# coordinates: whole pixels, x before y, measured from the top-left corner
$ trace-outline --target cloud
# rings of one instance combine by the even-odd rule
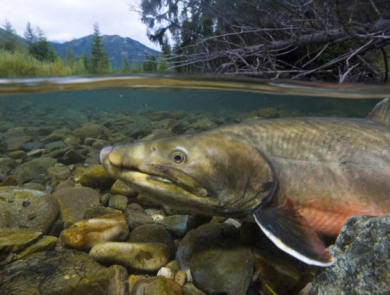
[[[157,45],[150,42],[146,35],[146,27],[140,20],[138,13],[130,10],[130,5],[136,5],[136,1],[120,0],[44,0],[39,0],[29,1],[27,6],[25,0],[13,0],[9,1],[3,1],[0,12],[0,21],[3,25],[7,19],[13,26],[19,35],[23,36],[27,23],[30,22],[33,27],[39,27],[45,34],[48,40],[52,41],[63,42],[82,37],[93,33],[93,24],[99,23],[100,32],[105,35],[119,35],[125,37],[129,37],[155,49],[160,49]]]

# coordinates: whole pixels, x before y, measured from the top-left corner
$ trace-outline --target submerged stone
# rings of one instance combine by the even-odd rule
[[[21,230],[27,230],[40,231],[47,233],[57,217],[59,210],[57,202],[55,198],[46,192],[11,186],[0,187],[0,228],[17,228]]]
[[[181,236],[185,234],[187,230],[188,215],[173,215],[165,217],[163,219],[158,221],[158,223],[162,225],[174,234],[178,236]]]
[[[65,243],[71,247],[77,249],[89,249],[99,243],[110,241],[123,241],[128,236],[129,232],[127,221],[124,215],[120,213],[114,213],[101,216],[90,219],[77,222],[69,228],[62,231],[61,236]]]
[[[255,249],[254,252],[255,277],[257,278],[252,284],[252,289],[257,291],[259,294],[268,293],[268,288],[272,288],[276,294],[294,294],[298,285],[299,285],[301,279],[301,275],[295,267],[291,263],[276,256],[269,255],[268,253],[264,253]]]
[[[28,231],[15,232],[8,230],[0,230],[0,263],[6,259],[8,255],[13,254],[15,255],[21,252],[29,246],[37,241],[43,236],[42,232]]]
[[[104,295],[107,294],[109,279],[108,272],[106,268],[97,263],[88,255],[81,252],[70,250],[63,250],[61,251],[46,251],[33,254],[23,259],[7,265],[0,270],[0,294],[15,295],[48,294],[59,294],[63,295],[84,294]]]
[[[116,194],[123,195],[129,197],[135,197],[137,196],[137,192],[132,188],[120,180],[116,180],[112,186],[111,189],[111,193]]]
[[[358,216],[351,217],[343,227],[335,245],[330,246],[328,250],[333,255],[336,260],[335,264],[329,267],[321,269],[321,272],[317,275],[312,283],[312,288],[308,293],[309,295],[324,294],[330,295],[343,294],[356,294],[367,295],[372,294],[381,295],[390,294],[390,237],[389,233],[390,223],[390,214],[378,217]]]
[[[160,276],[150,278],[142,278],[136,281],[130,295],[182,295],[183,293],[182,289],[177,283],[170,279]]]
[[[101,243],[93,246],[89,253],[95,260],[104,265],[110,266],[115,264],[124,265],[127,269],[135,271],[145,271],[147,272],[156,271],[168,262],[170,254],[169,248],[165,244],[159,243],[140,243],[118,242],[108,242],[106,243]]]
[[[56,159],[50,158],[38,158],[22,164],[15,169],[15,174],[14,174],[18,182],[22,184],[23,183],[34,179],[38,176],[42,174],[47,176],[47,169],[52,166],[54,166],[57,161]]]
[[[191,283],[186,283],[183,287],[183,291],[184,295],[206,295],[206,294],[197,288]]]
[[[19,260],[24,258],[27,256],[37,252],[46,251],[50,251],[55,249],[58,239],[57,237],[51,236],[44,236],[35,243],[30,246],[29,246],[19,254],[15,257]]]
[[[122,266],[118,265],[114,265],[108,268],[109,278],[109,283],[108,294],[117,295],[123,295],[128,294],[125,282],[127,281],[128,277],[128,272],[126,268]]]
[[[126,196],[120,195],[112,195],[109,199],[108,206],[111,208],[122,211],[122,212],[125,211],[126,208],[128,203],[128,199]]]
[[[208,223],[188,232],[181,241],[179,245],[178,249],[176,253],[176,258],[179,262],[181,269],[188,269],[190,266],[190,262],[193,254],[197,247],[205,241],[212,240],[221,240],[233,238],[238,236],[238,230],[233,226],[228,224],[220,223]]]
[[[21,146],[21,149],[26,152],[29,152],[36,149],[41,149],[45,146],[40,142],[38,141],[31,141],[26,143]]]
[[[169,248],[172,255],[174,251],[174,244],[172,236],[169,232],[164,226],[155,224],[146,224],[138,227],[134,229],[131,233],[129,237],[129,241],[136,243],[138,242],[143,243],[163,243]]]
[[[19,136],[15,137],[11,137],[6,139],[5,142],[6,142],[8,151],[13,151],[21,149],[23,145],[27,143],[28,142],[33,141],[33,138],[30,136]]]
[[[78,163],[82,163],[85,161],[86,157],[77,151],[73,149],[70,149],[66,150],[63,156],[58,161],[66,165],[74,164]]]
[[[249,248],[244,246],[236,240],[227,240],[214,240],[202,241],[196,248],[191,258],[190,267],[192,277],[196,286],[200,289],[208,294],[217,294],[238,295],[245,294],[250,284],[253,275],[254,265],[253,255]]]
[[[87,209],[93,206],[99,205],[100,198],[99,193],[91,188],[87,187],[66,187],[61,189],[54,192],[53,195],[58,201],[60,209],[61,217],[64,223],[64,229],[69,227],[76,222],[84,219],[84,215]]]
[[[104,168],[100,165],[92,165],[84,170],[80,176],[79,180],[78,181],[81,185],[94,188],[99,188],[106,189],[111,187],[111,186],[115,181],[116,180],[111,177],[110,177]]]

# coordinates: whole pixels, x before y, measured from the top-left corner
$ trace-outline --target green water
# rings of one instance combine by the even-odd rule
[[[163,110],[174,111],[182,110],[188,112],[220,113],[238,114],[248,113],[266,108],[272,110],[264,117],[305,116],[325,116],[364,117],[379,100],[390,95],[390,86],[378,86],[301,83],[268,81],[214,77],[175,78],[153,77],[112,77],[101,79],[87,79],[83,78],[61,79],[52,79],[0,80],[0,109],[2,118],[23,125],[38,121],[44,123],[45,119],[51,119],[62,120],[65,125],[77,119],[78,115],[88,116],[92,121],[98,120],[99,114],[108,112],[111,116],[131,114],[138,112],[150,113]]]

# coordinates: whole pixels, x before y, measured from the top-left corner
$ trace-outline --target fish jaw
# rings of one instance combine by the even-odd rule
[[[120,164],[121,160],[118,159],[118,153],[122,155],[121,147],[115,147],[109,146],[102,149],[100,155],[100,159],[101,163],[106,170],[113,178],[121,180],[133,188],[139,193],[141,193],[146,197],[151,199],[156,202],[189,212],[196,212],[196,213],[213,215],[209,208],[220,207],[216,199],[206,198],[208,192],[196,182],[187,177],[188,182],[194,185],[197,189],[187,190],[190,184],[177,184],[175,180],[170,177],[171,174],[159,173],[160,168],[155,165],[148,168],[139,169],[141,165],[134,163],[134,167],[127,165]],[[146,169],[148,172],[141,172]]]

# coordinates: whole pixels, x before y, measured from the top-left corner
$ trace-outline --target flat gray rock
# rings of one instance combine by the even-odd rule
[[[100,202],[100,197],[98,192],[91,188],[87,187],[66,187],[54,192],[53,195],[58,201],[60,209],[61,217],[64,223],[64,228],[68,228],[75,223],[84,219],[84,215],[87,209],[94,206],[98,206]]]
[[[312,283],[312,287],[308,295],[312,295],[325,294],[329,295],[350,294],[369,295],[373,294],[380,295],[390,294],[390,215],[385,215],[378,217],[356,216],[349,219],[343,228],[335,244],[327,250],[336,258],[336,262],[333,266],[323,269],[316,277]]]

